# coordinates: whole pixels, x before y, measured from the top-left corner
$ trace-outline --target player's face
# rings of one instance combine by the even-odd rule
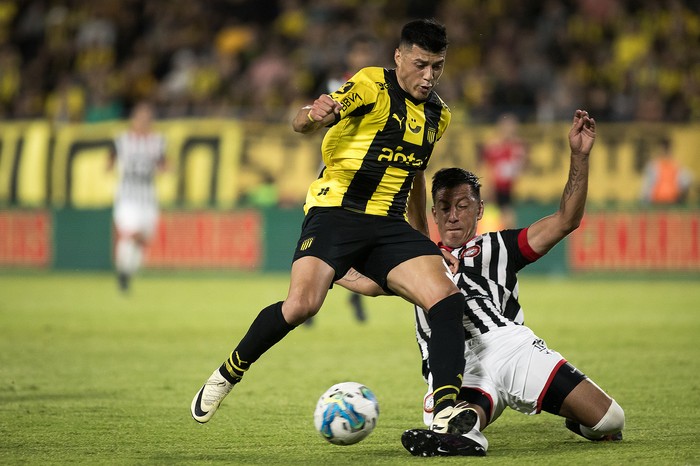
[[[414,44],[410,47],[401,46],[395,50],[395,57],[397,79],[402,89],[408,93],[414,98],[421,101],[426,100],[438,81],[443,71],[445,60],[446,50],[439,53],[430,52],[419,47]]]
[[[150,106],[146,105],[139,105],[134,109],[132,117],[132,127],[135,131],[142,132],[148,132],[150,128],[153,118],[153,111]]]
[[[443,188],[436,192],[434,205],[432,209],[433,218],[437,225],[442,243],[453,248],[461,246],[475,236],[478,221],[483,217],[483,202],[477,199],[469,185],[465,184],[452,188]]]

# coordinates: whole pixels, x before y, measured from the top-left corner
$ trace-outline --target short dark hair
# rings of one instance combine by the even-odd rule
[[[461,185],[469,185],[479,201],[481,200],[480,190],[481,186],[479,179],[474,173],[457,167],[445,168],[439,170],[433,175],[431,193],[433,202],[435,202],[436,193],[441,189],[451,189]]]
[[[415,45],[423,49],[433,53],[438,53],[446,50],[449,43],[447,37],[445,26],[434,19],[418,19],[405,24],[401,32],[399,46],[409,46]]]

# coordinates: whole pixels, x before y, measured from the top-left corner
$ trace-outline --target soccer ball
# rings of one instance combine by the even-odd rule
[[[314,414],[314,423],[317,430],[324,439],[333,444],[340,445],[351,445],[359,442],[368,436],[375,428],[379,412],[379,406],[376,398],[370,389],[363,385],[355,382],[344,382],[331,386],[319,399]]]

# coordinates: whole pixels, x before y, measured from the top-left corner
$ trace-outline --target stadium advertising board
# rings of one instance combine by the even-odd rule
[[[46,268],[51,264],[52,256],[52,225],[50,212],[42,211],[0,211],[0,266],[6,267]]]
[[[320,136],[304,137],[293,133],[288,125],[260,123],[230,119],[161,120],[156,127],[166,136],[168,171],[157,178],[157,189],[163,213],[163,225],[146,263],[153,267],[223,267],[249,269],[287,269],[299,225],[298,216],[309,184],[317,177],[321,165]],[[695,148],[700,147],[700,127],[696,125],[651,124],[647,125],[604,124],[591,160],[589,206],[609,206],[611,212],[589,214],[572,240],[566,262],[574,270],[669,270],[698,271],[697,201],[700,158],[695,156]],[[88,233],[96,229],[91,212],[83,219],[79,211],[107,211],[113,202],[116,174],[105,170],[114,137],[125,128],[126,122],[54,125],[44,120],[5,123],[0,126],[0,205],[4,210],[0,226],[0,267],[76,267],[74,258],[86,245],[69,241],[78,226]],[[516,188],[516,200],[539,205],[557,202],[568,173],[567,122],[548,125],[522,125],[522,135],[529,147],[529,160]],[[684,213],[618,213],[641,208],[639,200],[643,169],[664,136],[671,139],[677,158],[695,174],[696,183],[689,196],[690,209]],[[493,134],[494,128],[487,125],[471,125],[456,119],[436,149],[425,177],[446,166],[463,166],[479,174],[485,187],[491,183],[486,172],[480,168],[479,149]],[[252,204],[259,187],[273,185],[279,206],[288,208],[289,222],[267,213],[273,205],[258,213],[233,211]],[[109,238],[103,243],[94,243],[100,258],[89,263],[94,269],[110,265],[111,243]],[[99,215],[100,233],[109,227],[109,216]],[[25,209],[46,209],[43,213]]]
[[[579,229],[571,235],[569,243],[569,263],[571,270],[580,272],[595,271],[681,271],[696,272],[700,271],[700,213],[688,211],[625,212],[599,212],[586,214]]]
[[[257,211],[245,211],[224,213],[214,212],[166,212],[161,217],[158,229],[152,244],[147,250],[146,265],[152,268],[221,268],[255,270],[261,266],[261,255],[263,230],[261,216]]]

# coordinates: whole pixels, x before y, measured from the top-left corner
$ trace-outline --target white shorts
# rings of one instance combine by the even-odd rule
[[[114,208],[113,215],[114,222],[118,232],[122,234],[140,234],[144,236],[148,239],[152,237],[156,230],[159,214],[157,206],[149,206],[127,201],[121,201],[116,204]]]
[[[465,353],[466,363],[462,386],[479,391],[491,401],[492,410],[489,422],[495,421],[507,406],[517,411],[527,414],[536,414],[540,411],[542,398],[552,378],[561,365],[567,362],[558,352],[548,349],[544,341],[538,338],[528,327],[517,325],[497,328],[469,341]],[[424,422],[429,426],[432,422],[433,401],[432,396],[432,377],[428,382],[428,390],[423,403]]]

